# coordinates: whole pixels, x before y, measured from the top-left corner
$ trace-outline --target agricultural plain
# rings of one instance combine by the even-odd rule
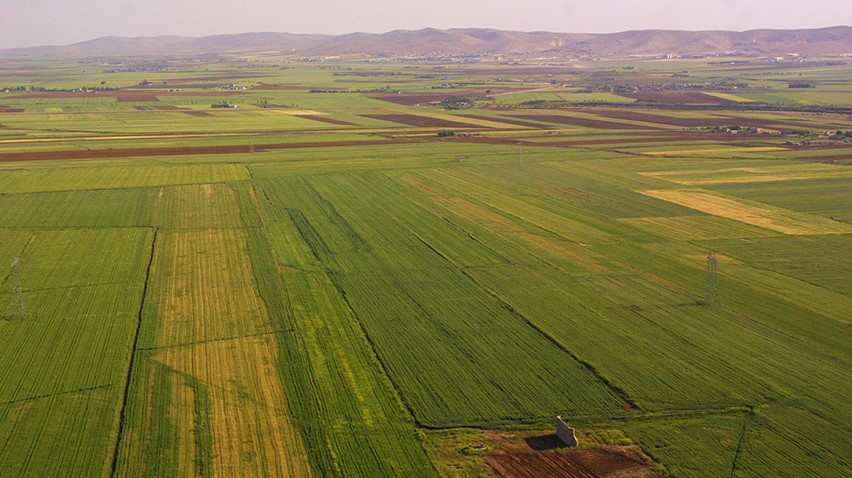
[[[194,58],[95,60],[16,60],[0,69],[0,278],[0,476],[287,476],[525,476],[560,462],[562,476],[610,476],[619,472],[678,477],[838,477],[851,475],[852,377],[852,169],[852,62],[820,59],[752,66],[693,60],[621,60],[541,65],[369,62],[360,58],[311,61],[276,55],[234,55],[215,61]],[[551,441],[556,414],[577,427],[582,450],[569,451]],[[670,78],[686,70],[695,86],[685,90]],[[787,88],[792,78],[817,85],[805,90]],[[708,252],[714,251],[717,274],[708,273]]]

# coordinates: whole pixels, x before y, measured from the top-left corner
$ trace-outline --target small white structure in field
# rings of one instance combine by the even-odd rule
[[[571,427],[563,421],[561,416],[557,416],[555,420],[556,429],[556,433],[559,438],[567,445],[571,447],[575,447],[579,445],[575,434],[575,429]]]

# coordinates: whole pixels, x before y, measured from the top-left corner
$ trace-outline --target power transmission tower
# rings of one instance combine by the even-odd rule
[[[711,250],[708,254],[707,259],[708,268],[707,277],[707,286],[705,296],[705,303],[708,305],[720,305],[720,297],[718,285],[717,270],[717,262],[715,252]]]

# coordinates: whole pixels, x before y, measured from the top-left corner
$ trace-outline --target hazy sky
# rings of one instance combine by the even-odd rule
[[[848,0],[504,0],[277,0],[0,0],[0,49],[50,44],[64,45],[110,35],[127,36],[181,35],[190,36],[263,31],[338,34],[358,31],[379,33],[397,29],[487,27],[510,30],[601,33],[639,29],[728,30],[744,30],[760,28],[810,28],[852,24],[852,6]]]

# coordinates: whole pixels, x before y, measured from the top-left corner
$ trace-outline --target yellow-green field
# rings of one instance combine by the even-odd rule
[[[625,87],[605,91],[598,79],[626,60],[566,65],[546,80],[575,86],[530,86],[522,65],[401,65],[339,60],[322,65],[258,53],[250,70],[238,56],[225,61],[175,61],[172,71],[150,72],[149,79],[187,87],[140,87],[141,72],[109,73],[49,59],[0,76],[0,84],[34,86],[33,91],[0,93],[0,266],[0,366],[0,477],[89,476],[313,477],[500,476],[493,458],[527,449],[529,461],[568,449],[550,446],[556,414],[576,427],[585,453],[619,450],[639,458],[644,477],[838,477],[851,475],[852,257],[852,145],[841,133],[852,130],[848,113],[852,101],[836,92],[850,86],[847,62],[808,73],[832,77],[837,90],[795,91],[755,79],[750,70],[693,60],[645,61],[627,79],[639,94],[688,68],[694,82],[751,81],[749,89],[656,92],[653,104]],[[102,82],[119,89],[86,96],[59,91]],[[708,252],[715,251],[717,275],[708,273]],[[223,92],[221,85],[235,81],[247,89]],[[706,292],[717,282],[719,303]],[[213,108],[223,100],[238,108]]]

